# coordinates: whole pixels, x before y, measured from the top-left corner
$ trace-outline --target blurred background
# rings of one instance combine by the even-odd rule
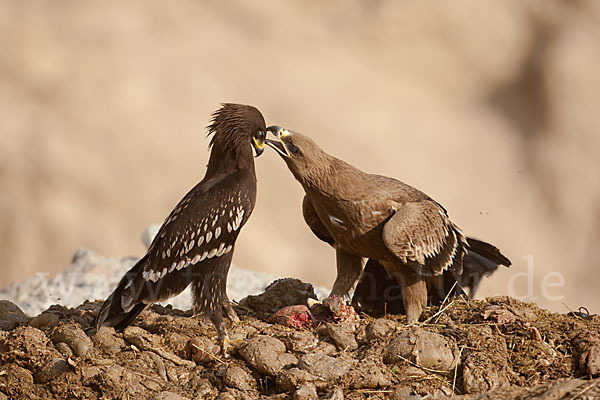
[[[600,1],[497,1],[463,0],[458,2],[384,1],[152,1],[2,0],[0,10],[0,287],[39,272],[57,273],[68,265],[76,248],[85,246],[108,256],[144,255],[140,235],[148,225],[162,221],[183,195],[203,177],[208,156],[205,126],[221,101],[251,104],[263,111],[266,121],[308,134],[325,150],[369,172],[393,176],[421,189],[443,204],[464,232],[497,245],[513,262],[511,269],[503,269],[484,283],[479,295],[510,294],[562,313],[582,306],[599,313],[600,169]],[[330,288],[335,276],[334,251],[314,237],[301,217],[302,190],[274,152],[268,149],[256,162],[259,190],[257,208],[239,239],[233,262],[240,267],[295,277]]]

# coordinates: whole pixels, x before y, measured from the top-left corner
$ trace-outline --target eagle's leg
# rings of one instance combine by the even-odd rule
[[[396,279],[402,289],[403,303],[405,310],[408,324],[412,324],[417,323],[423,311],[427,305],[427,287],[425,278],[419,275],[400,263],[390,262],[384,262],[383,264],[388,274]]]
[[[229,341],[226,327],[223,320],[225,315],[234,322],[239,322],[239,318],[231,306],[229,299],[226,293],[226,287],[227,277],[233,251],[220,257],[208,260],[203,263],[199,264],[195,271],[192,280],[192,289],[195,307],[195,311],[201,313],[210,318],[218,333],[218,340],[224,354],[228,347]]]
[[[330,296],[350,297],[350,291],[353,290],[360,276],[363,269],[364,261],[362,257],[351,254],[337,248],[336,252],[337,274]]]

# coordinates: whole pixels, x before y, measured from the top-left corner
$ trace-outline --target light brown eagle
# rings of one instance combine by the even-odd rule
[[[316,236],[332,245],[336,249],[337,275],[330,295],[345,296],[350,292],[361,275],[365,258],[383,266],[388,275],[398,282],[408,322],[416,322],[427,304],[428,286],[449,290],[439,278],[443,274],[461,277],[466,256],[470,262],[481,258],[479,265],[493,270],[499,264],[511,265],[509,261],[495,247],[484,242],[466,238],[461,231],[450,219],[446,210],[441,205],[424,193],[394,178],[366,173],[323,151],[307,136],[275,126],[266,129],[278,137],[277,141],[267,139],[266,143],[278,151],[294,176],[303,187],[306,194],[302,206],[304,219]]]

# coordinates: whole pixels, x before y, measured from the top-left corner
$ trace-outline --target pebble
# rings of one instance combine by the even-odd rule
[[[80,357],[84,357],[93,346],[91,339],[85,334],[81,327],[73,322],[68,322],[70,323],[59,324],[52,334],[51,339],[55,345],[58,343],[63,342],[70,346],[76,356]]]
[[[284,343],[277,339],[270,336],[260,335],[249,339],[245,346],[241,347],[238,351],[241,356],[255,369],[261,374],[275,376],[286,366],[294,365],[299,361],[292,354],[286,353],[286,347]]]

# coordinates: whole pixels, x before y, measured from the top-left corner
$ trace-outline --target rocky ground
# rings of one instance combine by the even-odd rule
[[[282,307],[304,303],[313,295],[312,286],[296,280],[282,280],[266,289],[264,294],[243,299],[236,308],[242,322],[228,327],[233,344],[227,355],[221,354],[215,329],[210,323],[169,306],[154,305],[121,334],[108,327],[96,332],[92,325],[100,306],[100,302],[86,302],[75,308],[55,305],[35,317],[29,317],[9,301],[0,301],[0,398],[167,399],[384,399],[446,398],[453,395],[471,399],[563,399],[592,399],[600,396],[600,317],[578,312],[567,314],[553,314],[535,306],[504,297],[475,300],[456,299],[427,310],[420,325],[408,326],[403,316],[386,316],[378,319],[347,313],[340,317],[321,315],[318,323],[297,324],[290,314],[280,313],[274,318],[272,313]]]

